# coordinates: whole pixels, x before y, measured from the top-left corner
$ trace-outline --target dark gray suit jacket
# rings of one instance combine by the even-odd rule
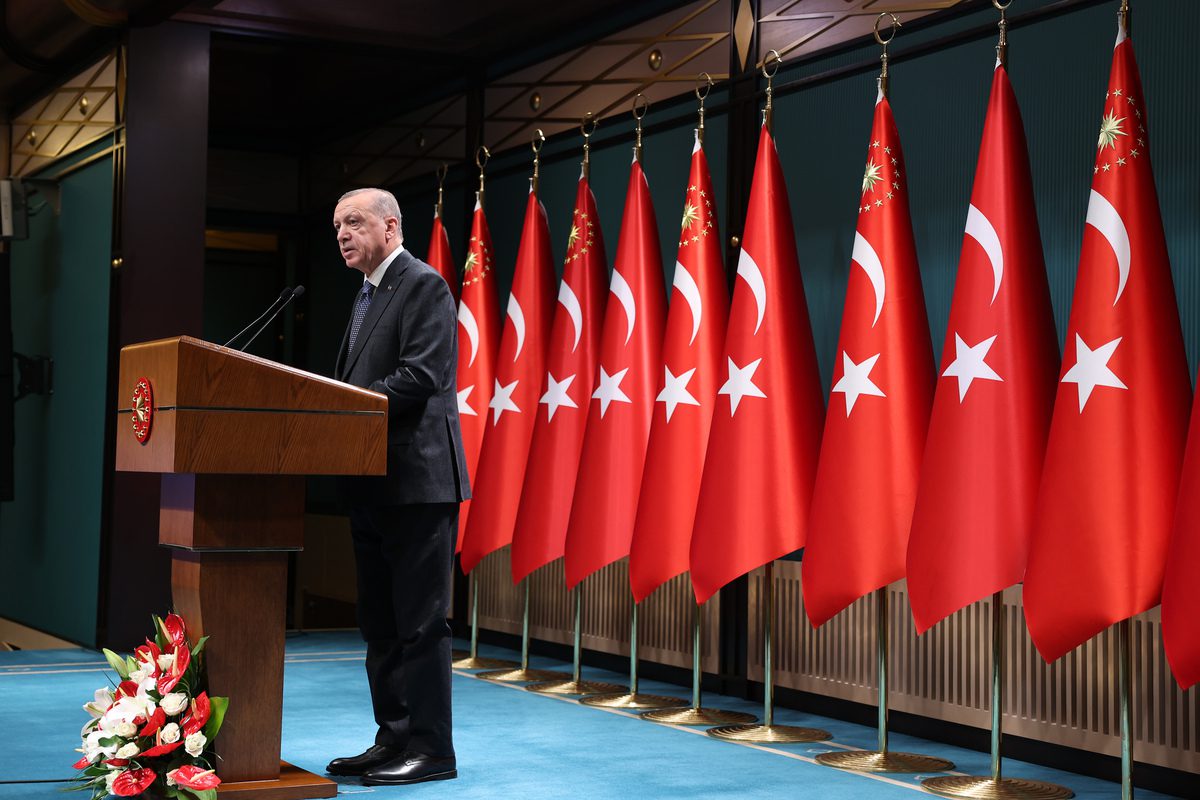
[[[387,476],[346,478],[342,484],[348,500],[355,505],[387,505],[458,502],[471,497],[457,409],[456,371],[457,357],[457,316],[450,289],[438,273],[405,250],[394,259],[384,273],[360,329],[353,352],[347,355],[350,324],[345,331],[334,372],[337,379],[387,395],[389,402]]]

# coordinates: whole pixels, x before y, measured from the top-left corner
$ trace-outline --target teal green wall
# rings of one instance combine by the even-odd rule
[[[61,180],[61,215],[47,205],[29,220],[29,239],[13,243],[11,263],[14,349],[27,354],[50,355],[54,360],[54,393],[50,396],[28,396],[16,404],[15,502],[0,504],[0,547],[7,563],[0,585],[0,615],[80,644],[95,644],[106,414],[111,406],[106,396],[112,211],[112,160],[106,156]],[[76,156],[77,161],[103,148],[106,142]],[[30,203],[35,209],[45,200],[39,193]],[[59,163],[47,171],[52,175],[68,164]]]

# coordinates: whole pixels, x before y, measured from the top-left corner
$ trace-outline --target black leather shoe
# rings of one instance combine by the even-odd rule
[[[364,752],[356,756],[333,759],[327,766],[326,770],[329,774],[345,776],[361,776],[371,769],[389,762],[402,755],[404,751],[380,745],[373,745]]]
[[[456,761],[454,757],[436,757],[425,754],[409,751],[396,758],[363,774],[362,784],[367,785],[393,785],[410,784],[428,781],[453,779],[457,778]]]

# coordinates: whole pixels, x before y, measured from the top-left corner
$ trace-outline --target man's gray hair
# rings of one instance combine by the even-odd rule
[[[398,202],[391,192],[380,188],[366,187],[352,190],[342,195],[338,200],[338,204],[349,198],[366,193],[373,193],[373,197],[367,206],[372,212],[381,218],[393,216],[397,219],[397,230],[400,240],[403,241],[402,224],[402,219]]]

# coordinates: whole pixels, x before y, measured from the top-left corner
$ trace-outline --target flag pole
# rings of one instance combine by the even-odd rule
[[[469,657],[451,662],[453,667],[461,669],[506,669],[516,667],[515,663],[507,659],[482,658],[478,657],[478,599],[479,589],[476,574],[473,569],[469,577],[471,600],[471,636]],[[475,162],[479,170],[479,185],[476,195],[480,208],[484,206],[485,179],[485,167],[490,157],[490,150],[482,143],[477,150]],[[439,200],[441,191],[439,186]]]
[[[722,740],[762,743],[798,743],[824,741],[833,737],[830,733],[821,729],[775,724],[773,719],[774,691],[772,639],[773,639],[775,597],[774,560],[765,565],[761,591],[762,603],[764,711],[762,724],[724,725],[708,729],[706,734]]]
[[[820,765],[852,771],[914,773],[949,771],[954,768],[954,764],[947,760],[921,754],[889,751],[888,741],[889,641],[889,599],[887,585],[875,590],[878,686],[877,751],[837,751],[820,754],[815,759]],[[889,92],[888,45],[894,39],[901,22],[894,13],[884,12],[878,15],[874,28],[874,36],[881,49],[881,71],[877,81],[879,94],[886,98]],[[880,24],[889,17],[892,31],[886,40],[880,33]]]
[[[712,725],[746,723],[755,722],[756,718],[751,714],[720,709],[704,708],[701,701],[703,604],[697,602],[694,606],[692,624],[693,657],[692,672],[692,701],[690,706],[685,708],[669,708],[646,711],[641,714],[642,718],[654,722],[681,725]],[[702,82],[694,91],[699,103],[696,136],[698,143],[703,143],[705,128],[705,110],[704,103],[714,83],[707,71],[700,75]]]
[[[686,700],[662,695],[647,694],[638,692],[638,658],[637,654],[638,634],[638,603],[634,597],[631,608],[630,643],[630,679],[628,692],[612,692],[583,698],[580,702],[585,705],[610,708],[642,709],[687,706]],[[635,120],[635,133],[634,160],[638,162],[642,161],[643,119],[649,109],[649,101],[640,91],[633,100],[632,113]]]
[[[1074,796],[1073,791],[1060,785],[1041,781],[1002,777],[1002,759],[1003,675],[1005,610],[1002,591],[993,594],[991,598],[992,654],[991,739],[991,776],[939,776],[922,781],[922,787],[933,794],[949,798],[980,798],[984,800],[1063,800]]]
[[[1121,800],[1133,800],[1134,792],[1132,773],[1133,764],[1131,714],[1132,652],[1131,641],[1132,629],[1130,619],[1126,618],[1117,625],[1119,641],[1118,645],[1121,741]]]
[[[725,725],[707,729],[707,735],[726,740],[773,743],[806,742],[824,741],[833,737],[825,730],[792,726],[775,725],[773,718],[773,699],[774,689],[772,663],[772,645],[775,597],[774,560],[765,565],[762,594],[763,619],[762,624],[764,649],[763,668],[764,705],[763,722],[758,724]],[[782,61],[780,54],[772,49],[762,63],[761,72],[767,82],[763,115],[763,125],[768,132],[772,132],[773,100],[773,79]]]
[[[529,668],[530,626],[530,588],[528,576],[520,582],[523,588],[523,602],[521,660],[519,668],[482,672],[477,676],[485,679],[506,682],[539,682],[565,680],[569,677],[565,672]],[[540,151],[546,139],[542,129],[536,129],[531,144],[533,155],[533,171],[530,181],[530,190],[536,197],[540,174]]]

